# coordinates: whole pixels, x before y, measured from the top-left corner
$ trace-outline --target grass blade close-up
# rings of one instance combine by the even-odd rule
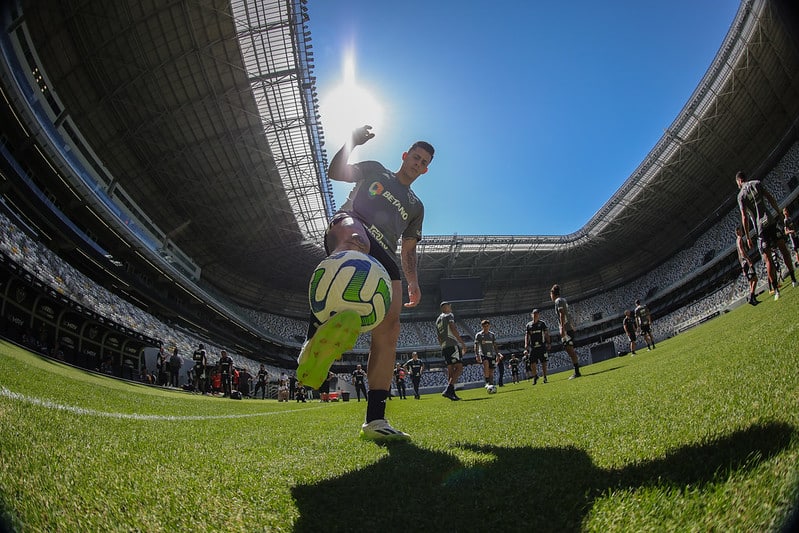
[[[67,366],[0,342],[0,507],[5,528],[12,531],[352,531],[356,530],[409,531],[780,531],[795,508],[799,490],[799,289],[786,288],[781,299],[739,308],[658,345],[656,349],[584,366],[582,379],[568,381],[568,372],[552,375],[547,383],[507,384],[492,396],[482,388],[460,391],[463,401],[455,403],[434,394],[417,401],[393,399],[386,410],[390,421],[413,436],[411,443],[380,446],[356,438],[365,411],[360,402],[306,403],[247,400],[238,402],[125,382]]]

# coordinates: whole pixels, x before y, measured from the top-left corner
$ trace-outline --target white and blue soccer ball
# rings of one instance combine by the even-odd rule
[[[489,394],[495,394],[497,391],[497,389],[495,385],[491,384],[486,386],[486,389]]]
[[[324,259],[315,269],[309,285],[309,302],[313,315],[321,322],[326,322],[333,314],[346,310],[355,310],[361,317],[361,333],[370,331],[380,324],[390,308],[392,296],[391,280],[385,268],[371,256],[357,251],[341,251],[333,254]]]

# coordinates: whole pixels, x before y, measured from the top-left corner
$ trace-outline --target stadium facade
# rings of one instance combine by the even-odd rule
[[[265,315],[301,324],[307,314],[306,293],[309,274],[324,255],[321,244],[324,228],[336,208],[326,170],[328,162],[313,73],[313,49],[305,0],[150,3],[123,1],[58,2],[54,1],[3,3],[1,49],[3,208],[46,246],[108,288],[156,316],[221,339],[243,354],[288,362],[301,342],[302,330],[275,332],[256,318]],[[419,247],[420,284],[425,300],[419,308],[403,312],[403,323],[427,322],[435,315],[443,280],[479,279],[482,298],[459,305],[459,317],[514,315],[547,304],[549,287],[556,281],[567,288],[571,302],[587,301],[636,282],[640,296],[652,301],[654,313],[667,313],[737,276],[732,238],[723,241],[674,283],[649,277],[727,218],[734,207],[734,174],[738,169],[781,182],[783,203],[796,202],[798,176],[779,166],[799,140],[799,10],[791,1],[744,0],[717,54],[697,88],[654,147],[606,204],[578,232],[559,236],[425,236]],[[610,337],[621,326],[616,314],[596,312],[585,329],[586,341]]]

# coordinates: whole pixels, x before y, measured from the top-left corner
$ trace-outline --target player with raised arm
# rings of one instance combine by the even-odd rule
[[[351,137],[332,159],[328,171],[329,179],[355,184],[347,200],[331,221],[325,235],[325,250],[329,254],[345,250],[356,250],[370,255],[383,265],[390,276],[393,296],[390,308],[383,321],[371,331],[371,343],[367,368],[369,387],[365,420],[360,431],[360,438],[377,441],[410,439],[409,435],[392,427],[385,418],[385,411],[393,374],[400,328],[400,314],[402,306],[402,282],[396,254],[399,241],[402,270],[407,282],[408,301],[404,307],[415,307],[421,299],[417,270],[417,243],[421,239],[424,214],[423,204],[410,188],[415,180],[426,172],[434,156],[434,149],[428,142],[418,141],[402,154],[400,168],[393,173],[376,161],[365,161],[353,164],[348,162],[354,148],[374,138],[370,125],[354,130]],[[307,385],[317,388],[334,361],[353,347],[360,332],[360,317],[353,310],[336,313],[321,325],[312,316],[307,336],[298,359],[297,377]]]

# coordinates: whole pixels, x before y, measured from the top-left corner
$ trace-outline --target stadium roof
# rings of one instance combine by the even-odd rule
[[[312,77],[313,59],[304,1],[152,2],[94,0],[71,2],[53,1],[25,3],[22,16],[39,62],[64,111],[113,178],[108,187],[120,187],[175,244],[201,268],[203,282],[244,306],[295,316],[307,314],[305,295],[310,271],[324,255],[320,243],[326,221],[335,208],[325,172],[326,160]],[[547,300],[549,287],[557,281],[571,297],[585,296],[639,277],[692,242],[697,235],[729,211],[735,194],[734,175],[739,168],[761,177],[797,138],[799,111],[799,41],[796,9],[791,2],[744,0],[716,57],[697,89],[652,151],[601,210],[580,231],[562,236],[426,236],[420,245],[419,270],[424,302],[409,318],[429,318],[437,313],[440,279],[480,277],[485,297],[478,307],[484,315],[529,309]]]

